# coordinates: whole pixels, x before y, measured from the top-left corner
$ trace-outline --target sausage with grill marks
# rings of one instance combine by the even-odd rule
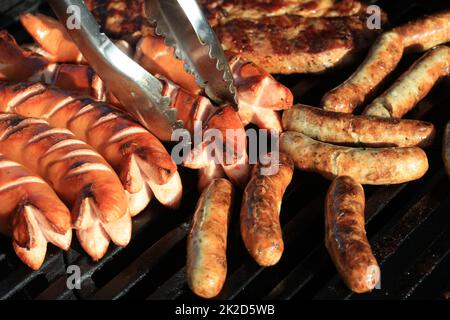
[[[39,83],[33,84],[22,83],[16,84],[0,83],[0,111],[9,112],[45,119],[53,126],[71,130],[78,138],[88,143],[104,156],[118,174],[129,197],[130,213],[135,215],[145,208],[150,200],[153,192],[161,204],[171,207],[177,207],[181,201],[182,187],[176,164],[160,141],[148,131],[131,119],[128,115],[108,104],[94,101],[92,99],[73,95],[63,90],[51,88]]]
[[[64,250],[68,250],[72,237],[71,219],[69,210],[61,201],[50,186],[42,179],[17,162],[11,160],[0,154],[0,232],[6,235],[12,235],[14,249],[18,257],[27,265],[34,270],[39,270],[46,256],[47,244],[49,242]]]
[[[316,172],[328,179],[333,179],[338,176],[345,175],[351,177],[359,183],[373,185],[396,184],[415,180],[420,178],[425,174],[428,169],[428,160],[424,151],[418,147],[388,148],[357,148],[338,146],[314,140],[301,133],[289,131],[285,131],[280,138],[280,150],[285,153],[291,156],[296,167],[301,170]]]
[[[131,239],[131,218],[128,212],[128,204],[126,195],[118,177],[103,157],[81,140],[77,140],[73,134],[66,129],[53,128],[44,120],[32,118],[25,118],[17,114],[0,114],[0,152],[12,160],[18,162],[45,179],[67,206],[71,208],[73,225],[76,230],[78,238],[82,247],[94,260],[98,260],[105,254],[111,239],[114,243],[120,246],[126,246]]]
[[[225,179],[214,179],[202,193],[197,203],[187,243],[187,281],[189,286],[194,293],[204,298],[211,298],[219,294],[225,281],[227,270],[226,250],[227,246],[227,235],[230,215],[233,199],[233,188],[231,183]]]
[[[325,202],[325,245],[342,279],[351,290],[357,293],[372,291],[380,280],[380,269],[371,249],[370,244],[366,236],[364,215],[365,203],[365,199],[363,187],[353,179],[347,176],[339,176],[332,183],[328,191]]]

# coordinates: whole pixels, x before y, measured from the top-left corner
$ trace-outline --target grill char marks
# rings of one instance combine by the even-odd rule
[[[35,270],[39,269],[45,259],[47,248],[47,243],[49,242],[66,251],[71,243],[71,234],[70,213],[48,184],[19,163],[11,160],[0,154],[0,232],[12,236],[12,245],[18,257],[31,268]]]
[[[249,60],[264,68],[271,73],[302,73],[321,72],[333,67],[347,64],[353,60],[359,52],[364,51],[380,31],[367,29],[367,16],[364,6],[356,1],[276,1],[272,2],[258,1],[219,1],[213,2],[205,0],[201,2],[207,10],[210,22],[213,26],[225,50],[233,54],[240,54],[244,59]],[[382,23],[386,22],[384,14]]]
[[[29,84],[15,84],[11,85],[3,83],[0,86],[0,105],[9,106],[6,111],[12,112],[26,116],[46,119],[53,127],[66,128],[74,133],[77,138],[86,142],[99,152],[116,171],[121,179],[129,197],[131,215],[138,214],[146,207],[151,198],[151,191],[147,190],[147,185],[153,184],[153,189],[163,190],[167,184],[172,183],[173,191],[171,195],[153,190],[156,198],[164,205],[171,207],[178,205],[178,200],[174,202],[172,198],[181,199],[182,189],[176,165],[168,152],[158,139],[124,113],[108,104],[95,101],[91,99],[75,96],[63,90],[51,88],[41,85],[37,88]]]
[[[129,242],[131,235],[131,218],[128,213],[128,204],[125,192],[117,176],[105,160],[89,146],[84,142],[77,140],[69,130],[54,128],[43,120],[25,117],[12,114],[0,114],[0,152],[10,159],[19,163],[35,174],[43,177],[59,196],[72,210],[72,220],[77,231],[80,243],[89,255],[95,260],[101,258],[105,252],[111,239],[115,244],[124,246]],[[28,230],[38,230],[38,225],[42,225],[38,208],[26,208],[24,220],[28,222]],[[42,249],[46,243],[45,239],[51,240],[45,232],[41,233],[36,232],[32,234]],[[92,247],[91,243],[102,242],[102,247]]]
[[[214,1],[208,0],[199,0],[200,4],[206,9],[209,20],[212,25],[222,24],[235,19],[258,19],[267,16],[294,15],[305,17],[324,17],[349,16],[358,13],[361,7],[359,2],[352,0],[337,1],[327,0],[276,0],[272,1],[262,0],[218,0]]]

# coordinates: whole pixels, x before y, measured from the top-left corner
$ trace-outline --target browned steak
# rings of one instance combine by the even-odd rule
[[[205,9],[208,16],[209,20],[212,25],[223,24],[232,20],[238,19],[251,20],[256,20],[264,17],[286,15],[296,15],[306,17],[340,17],[353,15],[358,13],[361,8],[361,3],[353,0],[336,1],[334,0],[197,0]]]
[[[144,17],[144,4],[143,0],[86,0],[84,1],[106,33],[112,38],[125,40],[131,43],[135,43],[143,35],[145,35],[152,31],[148,22]]]
[[[322,72],[330,68],[347,64],[353,61],[360,52],[368,48],[380,30],[369,30],[366,23],[367,19],[366,7],[357,1],[349,0],[336,1],[330,0],[317,0],[313,1],[299,0],[277,0],[273,1],[257,0],[200,0],[225,50],[240,55],[245,59],[250,60],[272,73],[311,73]]]

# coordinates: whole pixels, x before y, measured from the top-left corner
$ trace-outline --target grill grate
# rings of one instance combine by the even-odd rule
[[[261,268],[248,255],[242,243],[239,230],[239,204],[235,207],[230,228],[228,252],[228,277],[219,298],[226,299],[256,298],[269,299],[394,299],[443,298],[450,290],[450,215],[449,181],[443,170],[440,154],[440,145],[443,127],[450,114],[447,106],[450,95],[450,79],[439,84],[427,98],[412,113],[410,117],[423,119],[435,123],[437,130],[436,143],[428,150],[430,169],[424,179],[406,184],[390,186],[366,187],[366,216],[368,236],[382,270],[381,288],[369,294],[355,295],[347,289],[338,276],[323,244],[323,201],[329,182],[315,174],[296,172],[283,201],[281,219],[285,243],[285,252],[279,264],[271,268]],[[93,263],[76,244],[65,254],[51,246],[44,267],[38,272],[29,271],[15,256],[8,239],[0,236],[0,298],[6,299],[197,299],[187,287],[185,275],[185,241],[198,193],[196,189],[196,175],[194,171],[181,169],[186,192],[181,208],[175,212],[168,211],[155,202],[133,221],[133,240],[127,248],[111,247],[106,256],[99,263]],[[321,76],[308,76],[307,80],[300,80],[296,77],[281,77],[280,80],[289,85],[304,103],[316,104],[325,91],[340,83],[353,70],[343,70],[327,76],[334,81],[321,81]],[[445,5],[442,1],[416,1],[409,6],[393,1],[377,1],[387,11],[393,24],[401,23],[421,14],[440,9]],[[20,11],[37,9],[39,1],[2,1],[0,9],[10,20],[2,20],[2,28],[6,27],[21,42],[30,41],[15,19]],[[69,290],[66,284],[66,266],[77,264],[82,270],[82,290]],[[418,56],[409,56],[402,61],[399,72],[405,69]],[[48,12],[48,8],[40,6],[40,10]]]

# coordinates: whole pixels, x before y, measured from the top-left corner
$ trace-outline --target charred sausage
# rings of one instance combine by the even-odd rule
[[[325,245],[342,279],[351,290],[357,293],[361,293],[370,291],[375,288],[380,279],[380,269],[371,249],[370,244],[366,236],[364,212],[365,206],[365,199],[363,187],[353,179],[347,176],[339,176],[332,183],[328,191],[325,202]]]
[[[294,167],[292,159],[285,154],[279,152],[279,157],[278,161],[266,164],[260,163],[253,168],[252,176],[244,192],[241,208],[240,217],[240,226],[242,238],[248,251],[258,264],[262,266],[271,266],[276,264],[280,259],[284,249],[284,245],[282,237],[282,232],[279,219],[282,199],[285,191],[292,179]]]

